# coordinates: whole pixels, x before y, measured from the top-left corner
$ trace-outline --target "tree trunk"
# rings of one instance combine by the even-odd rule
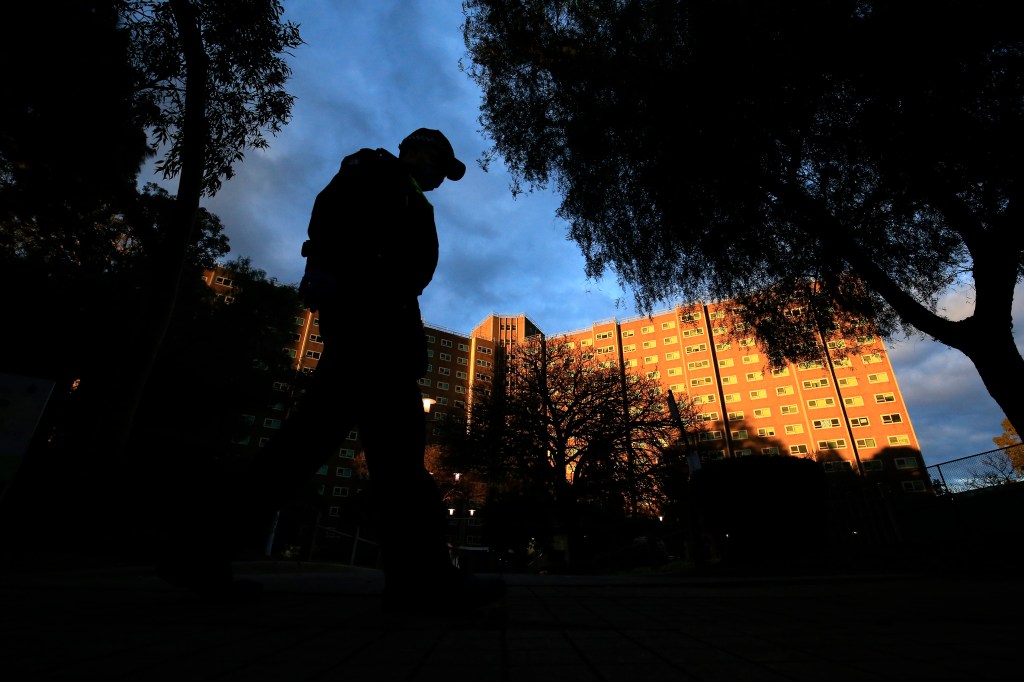
[[[972,361],[989,393],[1003,411],[1010,424],[1020,433],[1020,429],[1024,424],[1024,401],[1021,397],[1021,388],[1024,384],[1024,360],[1014,341],[1012,331],[1007,331],[997,336],[981,334],[972,335],[963,346],[958,348]],[[983,429],[987,425],[977,425]]]

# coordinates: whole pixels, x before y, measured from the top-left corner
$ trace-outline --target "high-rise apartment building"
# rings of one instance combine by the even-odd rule
[[[545,335],[525,314],[509,315],[488,314],[469,335],[426,324],[429,366],[420,383],[428,415],[428,443],[437,432],[436,423],[471,408],[472,391],[490,388],[501,370],[503,355],[532,337],[562,338],[593,350],[596,359],[656,378],[680,400],[688,396],[700,406],[702,423],[697,445],[708,456],[787,455],[817,458],[828,473],[853,472],[891,482],[908,493],[929,489],[919,445],[882,339],[872,334],[867,326],[862,337],[826,341],[825,361],[794,363],[772,371],[758,340],[726,325],[728,303],[713,305],[685,305],[645,316],[599,321],[584,329]],[[323,501],[325,520],[337,515],[347,499],[356,496],[364,483],[355,459],[360,449],[357,428],[348,433],[336,456],[318,472],[317,489]],[[316,313],[297,311],[292,345],[287,350],[298,374],[314,373],[323,348]],[[245,415],[253,431],[238,447],[261,447],[267,443],[286,416],[280,408],[290,403],[292,387],[284,380],[275,384],[281,395],[262,415]],[[207,282],[224,297],[232,296],[231,273],[207,271]],[[379,352],[386,353],[386,320],[380,334]]]

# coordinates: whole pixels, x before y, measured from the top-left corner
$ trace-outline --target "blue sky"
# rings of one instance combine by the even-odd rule
[[[479,131],[480,90],[458,67],[465,50],[460,29],[463,19],[460,0],[285,0],[286,18],[299,24],[304,44],[289,60],[294,73],[287,89],[297,97],[291,121],[265,151],[250,151],[220,192],[203,204],[222,219],[232,247],[229,257],[245,256],[281,283],[298,283],[305,263],[299,254],[314,197],[334,175],[343,156],[362,147],[383,147],[397,154],[398,142],[418,127],[442,129],[469,170],[461,182],[446,182],[428,196],[435,207],[441,250],[438,272],[420,300],[426,323],[466,334],[490,313],[525,314],[548,334],[589,327],[594,321],[635,316],[632,293],[620,289],[613,276],[596,281],[586,279],[580,249],[566,237],[567,225],[554,215],[560,200],[551,190],[513,198],[509,189],[511,178],[499,162],[483,173],[476,162],[490,145]],[[889,352],[927,463],[934,464],[993,448],[1004,415],[986,391],[972,364],[960,353],[926,338],[890,341]],[[952,318],[970,314],[969,290],[953,292],[942,302]],[[1018,286],[1014,312],[1017,347],[1024,347],[1024,288]],[[164,184],[175,193],[175,181]]]

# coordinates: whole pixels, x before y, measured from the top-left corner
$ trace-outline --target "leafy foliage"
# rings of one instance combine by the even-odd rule
[[[1016,430],[1008,419],[1004,419],[1001,424],[1004,431],[1001,435],[993,438],[993,442],[1000,448],[1005,448],[1004,453],[1016,471],[1024,474],[1024,446]]]
[[[297,24],[281,21],[283,6],[274,0],[232,0],[212,3],[172,2],[164,0],[125,0],[121,17],[132,38],[131,63],[142,76],[135,93],[137,109],[151,113],[146,121],[154,138],[154,149],[167,145],[166,153],[156,166],[168,178],[176,176],[182,169],[185,147],[190,142],[184,135],[187,108],[186,93],[199,84],[206,89],[204,112],[207,162],[203,171],[203,189],[210,196],[219,190],[222,180],[233,177],[233,165],[243,160],[246,148],[262,149],[269,146],[265,131],[275,135],[288,122],[294,98],[283,89],[292,72],[284,56],[302,43]],[[189,36],[183,36],[179,22],[184,18],[193,23],[201,39],[202,70],[187,62]],[[188,82],[197,74],[203,75],[202,84]]]
[[[1024,272],[1024,231],[1019,229],[1024,84],[1017,76],[1024,65],[1024,37],[1007,4],[994,2],[876,2],[857,0],[741,3],[677,0],[570,2],[559,0],[471,0],[463,3],[468,75],[482,88],[482,126],[494,143],[484,163],[501,156],[516,179],[513,192],[554,182],[563,198],[559,211],[586,258],[588,276],[599,276],[609,267],[633,291],[640,310],[667,299],[757,302],[743,315],[776,360],[804,360],[813,350],[796,322],[765,314],[797,291],[814,320],[826,320],[843,310],[850,321],[873,318],[883,336],[916,329],[966,353],[1011,422],[1024,421],[1013,387],[1024,380],[1024,360],[1013,342],[1011,307],[1015,287]],[[958,285],[974,286],[975,313],[953,321],[936,311],[941,294]]]

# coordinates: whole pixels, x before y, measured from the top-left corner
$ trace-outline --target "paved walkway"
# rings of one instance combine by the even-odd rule
[[[154,578],[148,569],[135,567],[76,568],[0,574],[0,678],[6,682],[26,680],[210,680],[241,681],[284,680],[526,682],[724,680],[805,680],[811,682],[858,680],[1003,680],[1018,672],[1022,594],[1018,579],[927,575],[752,579],[697,578],[681,576],[593,577],[508,575],[509,593],[504,605],[479,615],[441,614],[434,618],[383,615],[380,610],[381,575],[373,570],[269,562],[238,565],[238,572],[257,575],[267,588],[260,603],[234,607],[204,604]]]

